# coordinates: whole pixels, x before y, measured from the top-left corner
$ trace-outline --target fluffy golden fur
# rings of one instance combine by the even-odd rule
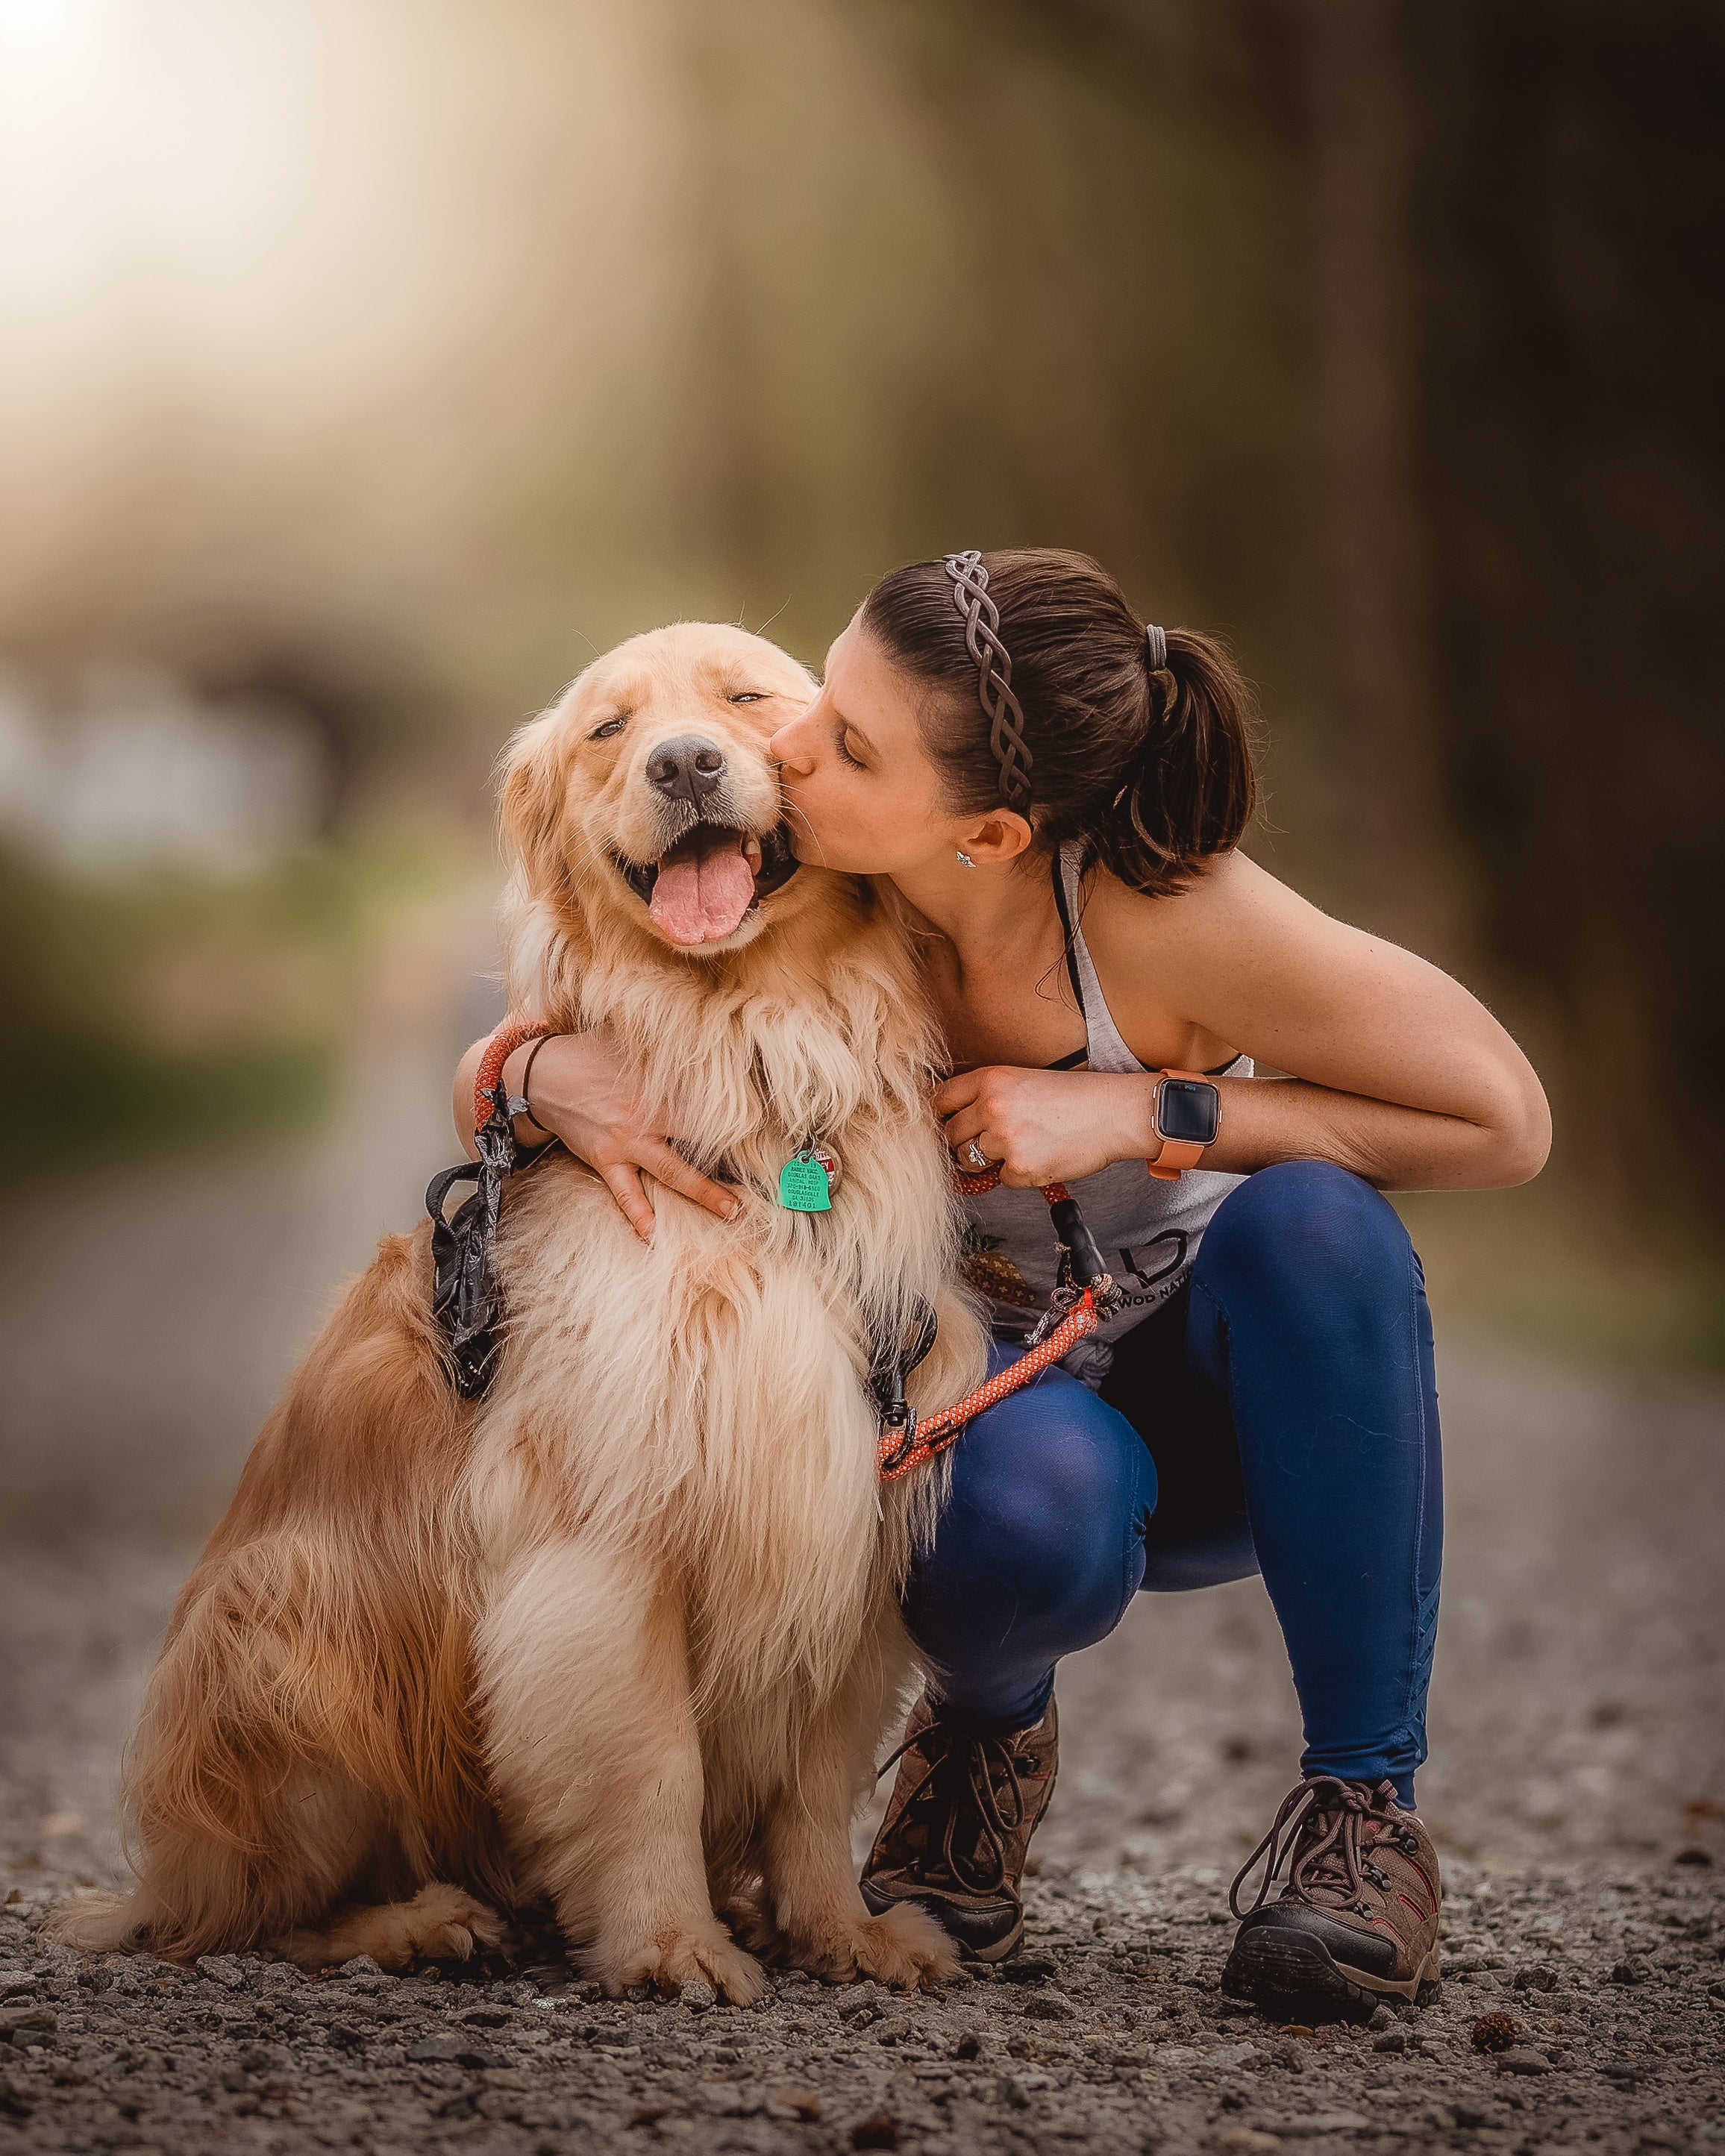
[[[512,866],[504,912],[509,1003],[567,1029],[607,1024],[696,1165],[736,1183],[742,1203],[731,1223],[660,1190],[651,1245],[639,1241],[596,1176],[559,1153],[509,1183],[496,1256],[511,1321],[500,1376],[480,1406],[457,1399],[429,1309],[429,1231],[386,1239],[313,1343],[253,1450],[232,1505],[178,1599],[126,1777],[137,1889],[73,1908],[61,1935],[85,1946],[144,1943],[173,1957],[259,1947],[316,1967],[367,1952],[387,1967],[489,1943],[510,1905],[547,1897],[588,1967],[611,1988],[705,1978],[741,2002],[762,1982],[746,1942],[829,1977],[916,1984],[947,1965],[942,1933],[917,1910],[868,1916],[854,1881],[847,1830],[881,1732],[913,1672],[896,1591],[938,1494],[932,1476],[880,1491],[865,1381],[871,1337],[906,1325],[916,1296],[937,1306],[939,1342],[911,1387],[925,1406],[949,1402],[981,1376],[984,1333],[954,1281],[956,1235],[947,1159],[926,1103],[932,1045],[902,941],[866,886],[807,867],[762,894],[731,935],[680,948],[627,879],[629,865],[657,861],[684,810],[649,778],[655,747],[696,730],[726,757],[721,811],[743,830],[769,834],[781,814],[765,738],[811,685],[775,646],[732,629],[683,624],[620,646],[514,741],[505,763],[501,827]],[[843,1175],[830,1214],[803,1216],[775,1203],[779,1167],[811,1135],[837,1151]]]

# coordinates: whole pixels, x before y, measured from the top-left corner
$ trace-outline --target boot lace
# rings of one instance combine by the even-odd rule
[[[880,1766],[877,1780],[913,1750],[927,1763],[927,1771],[906,1799],[898,1825],[900,1834],[916,1819],[928,1826],[940,1820],[938,1849],[941,1865],[962,1890],[981,1896],[998,1892],[1008,1885],[1013,1846],[1024,1820],[1024,1798],[1018,1776],[1015,1733],[1002,1736],[966,1730],[938,1717],[926,1728],[906,1738]]]
[[[1373,1787],[1330,1775],[1316,1775],[1297,1783],[1282,1802],[1267,1834],[1242,1866],[1230,1885],[1228,1904],[1234,1917],[1241,1917],[1262,1907],[1285,1861],[1287,1865],[1287,1892],[1292,1897],[1316,1906],[1317,1895],[1336,1897],[1357,1913],[1368,1916],[1371,1910],[1363,1899],[1363,1881],[1383,1878],[1378,1869],[1363,1860],[1363,1830],[1368,1819],[1383,1815],[1395,1794],[1388,1779]],[[1267,1858],[1263,1877],[1249,1910],[1240,1907],[1240,1892],[1260,1860]],[[1387,1830],[1399,1841],[1395,1827]]]

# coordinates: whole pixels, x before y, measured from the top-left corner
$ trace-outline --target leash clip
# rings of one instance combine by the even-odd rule
[[[880,1418],[882,1465],[888,1471],[909,1458],[916,1441],[918,1418],[906,1394],[906,1380],[931,1352],[939,1328],[937,1316],[932,1306],[917,1297],[910,1329],[890,1347],[877,1347],[869,1382]]]
[[[434,1177],[426,1193],[426,1205],[432,1221],[433,1314],[448,1343],[455,1388],[462,1399],[483,1399],[495,1373],[503,1314],[490,1259],[501,1211],[501,1183],[519,1166],[519,1153],[513,1133],[513,1119],[529,1110],[526,1100],[509,1096],[500,1076],[488,1094],[492,1111],[474,1135],[480,1160],[463,1163]],[[451,1188],[459,1182],[472,1182],[476,1188],[450,1219],[444,1214],[444,1204]]]
[[[1051,1293],[1047,1305],[1024,1342],[1026,1352],[1039,1346],[1053,1333],[1070,1313],[1086,1301],[1089,1291],[1067,1276],[1062,1279]]]
[[[1032,1345],[1040,1341],[1088,1292],[1099,1322],[1105,1322],[1124,1306],[1124,1291],[1114,1281],[1076,1202],[1061,1187],[1062,1195],[1050,1205],[1059,1250],[1058,1285],[1049,1308],[1032,1337]]]
[[[916,1411],[901,1395],[881,1414],[881,1446],[879,1455],[879,1471],[883,1475],[891,1473],[908,1459],[916,1447],[918,1421]]]

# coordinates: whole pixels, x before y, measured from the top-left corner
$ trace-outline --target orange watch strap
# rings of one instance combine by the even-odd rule
[[[1164,1139],[1155,1161],[1146,1163],[1150,1175],[1157,1179],[1176,1180],[1183,1171],[1197,1165],[1206,1147],[1194,1141]],[[1166,1067],[1158,1075],[1158,1089],[1162,1079],[1173,1078],[1203,1084],[1214,1083],[1202,1073]]]

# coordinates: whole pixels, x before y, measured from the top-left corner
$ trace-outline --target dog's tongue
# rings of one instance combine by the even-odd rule
[[[740,838],[733,844],[679,858],[670,858],[661,865],[652,891],[649,911],[655,923],[675,942],[689,947],[728,936],[737,929],[754,896],[754,875],[742,852]]]

